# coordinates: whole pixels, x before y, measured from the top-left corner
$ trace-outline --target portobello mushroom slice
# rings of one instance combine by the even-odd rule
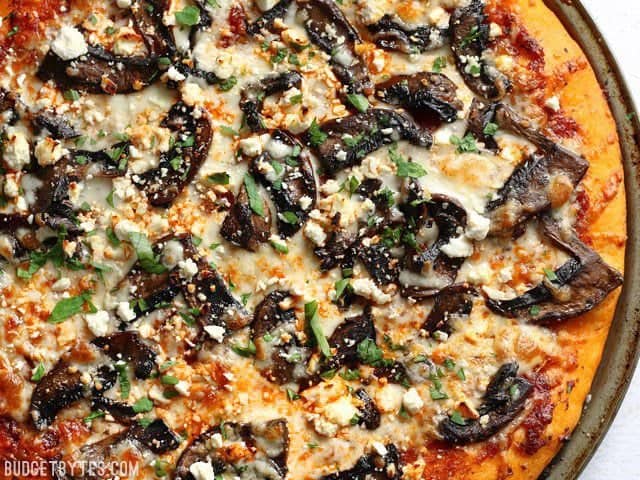
[[[494,66],[487,61],[485,55],[489,38],[489,27],[482,0],[473,0],[466,6],[457,8],[451,16],[450,27],[452,42],[451,46],[458,70],[470,89],[483,98],[490,100],[495,100],[503,98],[511,88],[510,80]]]
[[[150,57],[155,58],[166,56],[173,57],[176,52],[175,44],[169,30],[164,24],[162,19],[165,9],[164,0],[137,0],[131,7],[131,12],[135,28],[142,38]]]
[[[512,108],[500,103],[496,108],[495,121],[502,128],[523,137],[539,148],[514,169],[513,173],[497,193],[497,198],[487,203],[486,210],[491,220],[490,234],[497,235],[508,234],[534,216],[551,208],[558,207],[568,201],[571,193],[584,177],[589,165],[585,159],[555,143],[534,128],[530,122],[519,116]]]
[[[443,74],[430,72],[423,72],[406,75],[397,75],[381,83],[376,85],[376,96],[383,101],[392,105],[401,107],[411,112],[414,116],[426,113],[436,114],[441,120],[449,123],[457,120],[459,111],[463,110],[463,104],[456,96],[457,87],[450,79]]]
[[[310,349],[302,345],[297,336],[296,319],[294,309],[289,306],[290,300],[290,292],[278,290],[272,292],[265,297],[255,309],[252,327],[253,341],[256,347],[256,366],[263,376],[274,383],[281,384],[296,383],[307,376],[306,371],[306,363],[311,354]]]
[[[413,222],[417,228],[415,237],[419,238],[419,228],[438,228],[438,236],[433,243],[418,244],[416,248],[407,248],[404,259],[404,268],[399,275],[399,281],[402,295],[411,298],[426,298],[434,296],[444,288],[453,284],[459,270],[465,258],[451,258],[441,250],[452,239],[458,236],[467,224],[467,215],[465,209],[455,200],[442,194],[433,194],[431,199],[414,207],[416,200],[423,198],[421,190],[417,182],[413,182],[413,192],[408,198],[408,209],[405,213],[413,210],[417,216]]]
[[[1,88],[0,89],[0,117],[3,121],[2,123],[9,125],[13,125],[20,119],[17,108],[17,102],[16,98],[14,94]]]
[[[360,359],[358,351],[358,346],[364,341],[368,339],[376,343],[376,332],[373,320],[371,305],[366,305],[362,314],[355,316],[346,318],[334,331],[328,341],[332,350],[336,353],[324,361],[321,367],[321,371],[332,370],[338,371],[342,366],[354,367],[359,363]]]
[[[176,449],[180,443],[180,437],[174,432],[161,419],[157,419],[145,427],[139,424],[135,424],[120,432],[109,436],[97,442],[82,446],[74,456],[75,463],[82,465],[89,468],[82,468],[80,472],[76,472],[72,469],[65,469],[66,476],[55,478],[64,479],[100,480],[106,478],[114,478],[118,472],[110,471],[110,465],[120,465],[124,454],[129,456],[133,453],[136,457],[143,458],[147,449],[156,454],[161,454]]]
[[[394,444],[386,444],[383,451],[374,450],[370,453],[366,454],[359,458],[354,466],[350,469],[323,476],[320,480],[398,480],[402,479],[403,471],[398,450]]]
[[[243,328],[251,322],[251,317],[242,304],[233,296],[224,280],[214,267],[209,264],[205,258],[194,255],[191,259],[196,263],[198,271],[192,278],[185,278],[176,268],[171,272],[172,280],[175,284],[180,286],[183,295],[189,307],[200,312],[196,315],[202,327],[214,325],[224,328],[226,332]]]
[[[356,398],[362,402],[362,404],[358,409],[358,424],[363,425],[369,430],[375,430],[380,426],[381,420],[381,415],[379,410],[375,403],[364,388],[358,388],[353,394]]]
[[[110,94],[129,93],[143,89],[152,83],[157,77],[159,73],[157,59],[150,57],[129,57],[117,56],[97,46],[89,46],[87,55],[71,60],[63,60],[50,50],[45,57],[39,67],[37,75],[44,82],[53,80],[61,90],[74,89],[91,93],[103,93]]]
[[[224,220],[220,230],[221,236],[233,244],[251,251],[256,251],[260,245],[269,239],[271,227],[271,212],[267,203],[258,189],[252,176],[247,175],[232,206]],[[252,190],[253,201],[248,190],[247,183]]]
[[[34,115],[32,122],[38,129],[47,130],[54,139],[68,139],[80,136],[80,132],[74,128],[66,117],[55,113],[54,111],[48,110],[44,110]]]
[[[486,132],[488,127],[494,120],[498,103],[487,103],[474,97],[469,111],[467,131],[466,134],[471,134],[478,141],[484,143],[485,148],[494,152],[499,148],[493,135]]]
[[[381,19],[372,24],[367,25],[367,29],[372,36],[373,41],[378,47],[386,50],[397,51],[408,54],[422,53],[440,48],[444,45],[448,32],[433,26],[424,26],[412,27],[404,23],[401,19],[389,14],[385,14]]]
[[[289,134],[280,130],[276,130],[268,144],[266,151],[254,159],[250,169],[266,188],[276,208],[278,231],[285,238],[291,237],[303,226],[316,203],[317,191],[313,169],[307,150],[303,150],[301,145]]]
[[[258,131],[264,128],[264,123],[261,113],[264,101],[266,97],[288,90],[294,87],[299,88],[302,83],[302,76],[297,71],[291,71],[269,75],[256,82],[249,84],[242,89],[239,106],[244,114],[246,124],[253,132]]]
[[[390,249],[381,241],[377,243],[366,245],[362,244],[358,247],[357,252],[358,259],[360,259],[373,279],[377,284],[382,286],[397,282],[400,273],[399,266],[399,260],[393,257]]]
[[[332,220],[331,229],[323,246],[314,248],[314,253],[320,260],[320,267],[321,271],[327,271],[339,266],[344,269],[353,267],[355,255],[356,255],[354,247],[356,238],[340,227],[340,213],[337,213]]]
[[[174,475],[174,480],[191,480],[205,476],[226,475],[235,476],[239,470],[248,478],[279,480],[284,480],[287,474],[287,460],[289,444],[289,433],[286,419],[275,419],[266,422],[241,424],[230,422],[225,422],[202,433],[185,449],[178,460]]]
[[[465,445],[479,442],[489,438],[508,425],[523,410],[527,398],[532,391],[532,384],[524,378],[516,376],[519,368],[517,362],[503,364],[492,379],[488,386],[481,405],[478,410],[479,418],[475,419],[465,419],[461,422],[456,423],[450,418],[445,419],[438,425],[439,432],[445,441],[457,445]]]
[[[162,121],[161,126],[169,128],[177,135],[178,140],[168,152],[162,153],[158,167],[133,178],[135,184],[145,192],[152,206],[166,207],[170,205],[194,178],[208,154],[212,138],[212,127],[207,115],[202,111],[198,111],[180,101],[173,105],[166,118]]]
[[[439,331],[449,334],[452,332],[450,321],[452,317],[468,316],[471,312],[473,305],[473,297],[476,292],[471,286],[464,284],[458,284],[446,287],[441,290],[435,298],[434,305],[427,317],[421,329],[430,334]]]
[[[288,9],[292,2],[292,0],[282,0],[270,9],[266,11],[256,20],[248,25],[246,30],[248,34],[254,36],[260,33],[264,30],[271,30],[276,19],[283,19],[285,16]]]
[[[553,275],[547,275],[544,281],[523,294],[510,300],[499,300],[487,298],[487,306],[493,311],[504,316],[523,319],[534,323],[541,324],[564,320],[578,316],[593,309],[623,282],[623,277],[618,271],[607,265],[599,255],[580,240],[574,232],[568,234],[562,231],[559,225],[546,216],[543,221],[545,235],[559,248],[571,255],[570,259],[554,271]]]
[[[36,429],[43,430],[52,423],[54,419],[59,412],[84,396],[86,392],[84,384],[81,379],[83,373],[72,366],[68,359],[63,357],[56,364],[40,381],[33,390],[30,407],[30,413]]]
[[[428,147],[432,146],[432,139],[429,132],[420,128],[411,118],[404,114],[388,109],[370,108],[365,112],[330,120],[318,127],[311,129],[305,134],[306,140],[318,157],[326,173],[331,176],[344,169],[359,164],[364,157],[384,146],[400,140],[406,140],[417,146]]]
[[[307,15],[304,22],[305,28],[312,42],[327,54],[331,56],[330,63],[336,77],[346,87],[346,93],[369,94],[372,90],[372,85],[366,65],[358,56],[355,50],[355,44],[361,42],[360,36],[355,28],[353,27],[335,2],[331,0],[297,0],[298,7]]]
[[[115,332],[108,336],[98,337],[93,340],[92,343],[103,350],[105,354],[115,361],[123,360],[131,364],[136,377],[142,379],[149,378],[155,366],[155,361],[157,354],[154,348],[143,340],[136,331]]]

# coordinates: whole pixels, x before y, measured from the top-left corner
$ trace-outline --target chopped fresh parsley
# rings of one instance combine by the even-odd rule
[[[231,90],[237,83],[237,79],[235,76],[231,76],[228,78],[223,80],[218,83],[218,89],[224,92]]]
[[[379,363],[383,358],[383,353],[381,349],[377,346],[374,340],[370,338],[366,338],[358,344],[357,348],[357,352],[358,356],[363,363],[374,366]]]
[[[82,420],[86,423],[89,423],[95,419],[100,418],[105,416],[105,412],[101,411],[93,411]]]
[[[458,411],[454,411],[450,416],[450,420],[454,423],[458,425],[462,426],[466,425],[466,421]]]
[[[184,9],[175,13],[175,18],[178,24],[185,26],[194,26],[200,22],[200,9],[195,6],[186,6]]]
[[[491,136],[495,135],[499,128],[497,124],[491,122],[487,123],[482,132],[486,135]]]
[[[529,311],[530,315],[535,317],[536,316],[540,314],[540,307],[537,305],[533,305],[530,309]]]
[[[229,184],[230,178],[229,174],[228,174],[224,172],[218,172],[210,175],[206,178],[211,182],[215,184],[224,185],[225,185]]]
[[[118,380],[120,387],[120,395],[122,399],[128,398],[130,391],[131,387],[130,382],[128,375],[128,368],[127,363],[122,361],[117,361],[114,366],[118,374]]]
[[[554,282],[558,281],[558,278],[554,270],[548,268],[544,268],[543,270],[544,274],[549,281]]]
[[[31,380],[31,381],[35,382],[39,382],[43,377],[45,373],[45,368],[43,363],[39,362],[32,375]]]
[[[289,211],[286,211],[279,214],[279,218],[285,223],[294,225],[298,224],[299,220],[298,216],[293,212]]]
[[[244,185],[247,191],[249,199],[249,203],[251,208],[254,213],[262,217],[265,215],[263,202],[258,190],[258,187],[253,177],[248,173],[244,177]]]
[[[322,131],[315,117],[308,130],[309,140],[312,146],[317,147],[324,143],[327,140],[328,136],[325,132]]]
[[[367,99],[364,95],[360,94],[356,94],[352,93],[353,94],[347,94],[347,99],[358,111],[363,113],[367,111],[369,107],[369,103]]]
[[[477,152],[479,151],[474,138],[472,134],[468,133],[465,137],[461,138],[455,135],[450,136],[450,141],[453,145],[457,146],[457,153],[464,153]]]
[[[159,255],[154,254],[151,244],[145,234],[138,232],[129,232],[129,239],[136,252],[138,259],[143,270],[152,273],[158,274],[166,272],[167,268],[159,261]]]
[[[147,397],[142,397],[135,402],[133,406],[133,409],[135,413],[145,413],[151,411],[153,408],[153,404],[151,400]]]
[[[331,357],[331,350],[326,337],[323,332],[318,312],[318,304],[315,300],[305,304],[305,317],[320,349],[320,350],[325,357]]]
[[[62,299],[57,303],[47,319],[48,322],[54,324],[60,323],[73,316],[84,311],[84,306],[87,305],[91,313],[95,313],[97,310],[91,302],[91,291],[85,291],[79,295]]]
[[[172,375],[162,375],[160,378],[162,384],[167,385],[175,385],[179,383],[179,379],[176,377]]]
[[[237,344],[231,346],[232,350],[237,354],[244,357],[250,357],[256,354],[256,346],[250,338],[248,344],[244,346]]]
[[[70,90],[66,90],[63,94],[63,96],[66,100],[74,102],[80,99],[80,95],[78,91],[73,89],[68,89]]]
[[[439,56],[434,60],[432,68],[433,72],[438,73],[439,73],[446,67],[447,63],[446,58],[441,56]]]
[[[419,178],[427,174],[426,170],[420,165],[410,161],[408,161],[399,153],[395,147],[391,147],[389,150],[389,157],[397,166],[396,176],[403,178]]]

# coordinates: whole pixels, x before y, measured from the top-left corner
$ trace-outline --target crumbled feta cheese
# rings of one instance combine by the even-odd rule
[[[20,187],[17,181],[16,175],[12,174],[6,174],[3,189],[5,196],[9,198],[16,198],[20,196]]]
[[[203,99],[203,91],[197,83],[190,81],[188,81],[183,83],[181,87],[182,99],[187,105],[194,106],[202,103]]]
[[[119,8],[125,9],[131,7],[132,4],[132,0],[116,0],[116,3]]]
[[[344,396],[339,399],[325,406],[323,410],[323,414],[326,418],[326,419],[335,424],[341,426],[346,426],[350,425],[352,420],[358,413],[358,411],[351,401],[349,397]]]
[[[360,278],[353,280],[352,287],[355,294],[368,299],[379,305],[388,303],[392,300],[392,296],[384,292],[369,278]]]
[[[38,161],[39,165],[44,166],[52,165],[56,163],[65,155],[69,153],[68,150],[63,147],[60,142],[50,137],[46,137],[39,141],[36,146],[34,152],[35,156]]]
[[[124,201],[129,200],[135,197],[138,191],[136,187],[132,184],[131,179],[127,177],[118,177],[113,179],[113,192],[116,197]]]
[[[128,302],[124,301],[118,303],[117,310],[118,315],[123,321],[127,322],[136,319],[136,314]]]
[[[7,168],[13,171],[19,171],[30,162],[30,146],[25,135],[19,130],[13,127],[8,127],[5,131],[5,138],[3,156],[2,157]]]
[[[318,434],[327,437],[334,437],[337,433],[338,429],[338,425],[329,421],[318,415],[313,417],[312,423],[315,430]]]
[[[450,239],[448,243],[441,247],[441,251],[451,258],[459,258],[468,257],[473,254],[473,243],[468,239],[463,235]]]
[[[84,315],[87,326],[92,333],[96,336],[102,336],[106,335],[109,331],[110,327],[110,318],[109,313],[103,310],[100,310],[94,313],[88,313]]]
[[[179,241],[175,240],[169,240],[164,246],[161,257],[161,263],[165,266],[170,270],[174,268],[177,264],[183,260],[184,256],[184,250],[182,245]]]
[[[172,66],[167,70],[166,74],[168,79],[178,82],[182,81],[186,79],[186,76],[179,71],[173,66]]]
[[[195,480],[215,480],[215,474],[211,463],[202,461],[197,461],[190,465],[189,471]]]
[[[293,147],[282,142],[271,138],[266,145],[266,150],[270,156],[276,159],[281,159],[286,157],[292,155],[293,151]]]
[[[67,61],[85,55],[88,51],[88,47],[83,35],[80,31],[73,27],[67,26],[63,26],[59,31],[57,37],[51,42],[51,48],[55,54],[63,60]]]
[[[561,109],[559,97],[557,96],[552,96],[545,101],[545,106],[551,110],[555,112],[557,112]]]
[[[372,448],[381,456],[386,456],[388,452],[387,449],[384,444],[378,441],[373,441],[371,444]]]
[[[278,0],[256,0],[255,4],[256,4],[259,9],[263,12],[265,12],[269,10],[275,6],[278,2]]]
[[[313,201],[312,198],[306,195],[303,195],[299,200],[299,204],[303,211],[304,209],[305,211],[309,209]]]
[[[185,396],[189,396],[190,390],[190,383],[186,381],[180,380],[174,387],[177,392],[181,395]]]
[[[205,332],[213,339],[217,341],[218,343],[222,343],[224,339],[225,333],[225,328],[217,325],[208,325],[204,327]]]
[[[268,135],[261,135],[259,136],[251,136],[246,138],[239,141],[239,146],[244,154],[250,157],[255,157],[261,154],[263,150],[265,144],[268,138]]]
[[[481,215],[474,211],[472,210],[467,212],[467,225],[465,231],[466,236],[471,239],[479,241],[483,240],[487,237],[490,227],[490,219]]]
[[[114,227],[114,232],[119,239],[125,241],[129,241],[129,234],[133,232],[140,232],[141,230],[139,226],[131,221],[126,219],[122,219]]]
[[[308,221],[305,225],[304,229],[304,233],[307,238],[312,241],[315,245],[319,246],[323,246],[326,240],[327,236],[321,226],[317,223],[313,221]]]
[[[402,402],[404,407],[410,414],[414,414],[418,412],[424,406],[424,402],[415,388],[410,388],[403,396]]]
[[[177,262],[180,269],[180,273],[183,278],[189,280],[198,273],[198,269],[197,265],[190,257],[185,260]]]
[[[51,287],[52,291],[59,292],[65,291],[69,289],[71,286],[71,280],[66,277],[62,277],[53,283]]]

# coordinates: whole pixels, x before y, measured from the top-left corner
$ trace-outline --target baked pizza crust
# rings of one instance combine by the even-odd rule
[[[530,55],[515,56],[525,73],[517,88],[530,87],[527,94],[539,108],[542,117],[548,116],[547,131],[550,136],[563,142],[575,142],[590,164],[587,175],[582,183],[584,192],[579,194],[580,210],[578,224],[581,239],[599,253],[607,263],[620,271],[624,268],[626,217],[624,182],[621,153],[615,123],[602,90],[584,54],[542,0],[494,0],[489,6],[490,18],[498,23],[508,18],[511,28],[520,29],[536,41],[544,52],[544,68],[539,72],[526,71],[532,60]],[[402,459],[412,467],[405,472],[406,478],[479,480],[496,479],[536,479],[558,451],[576,426],[601,357],[619,294],[617,290],[588,314],[550,326],[557,338],[565,359],[560,363],[548,363],[534,373],[534,393],[527,410],[513,423],[518,425],[500,445],[489,442],[463,447],[451,447],[439,441],[413,446],[402,452]],[[16,6],[41,12],[43,18],[52,18],[46,12],[61,5],[54,2],[7,2],[0,6],[0,16]],[[63,441],[82,442],[87,436],[82,426],[77,425],[64,432]],[[563,109],[552,124],[554,114],[544,107],[545,98],[558,96]],[[12,378],[7,370],[1,370],[4,375],[0,384],[0,394],[10,394]],[[29,451],[30,432],[18,429],[20,439],[13,441]],[[183,211],[175,209],[169,214],[172,225],[181,225]],[[207,421],[190,419],[192,430],[197,431],[205,428]],[[0,429],[6,437],[15,426],[5,422]],[[47,450],[39,445],[32,450],[46,459]],[[217,399],[213,398],[210,407],[219,407]],[[304,262],[299,262],[295,267],[305,269]],[[222,382],[221,373],[217,372],[217,378]]]

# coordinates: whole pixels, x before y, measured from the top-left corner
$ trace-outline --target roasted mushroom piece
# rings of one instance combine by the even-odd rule
[[[50,110],[44,110],[34,115],[32,121],[35,126],[39,129],[47,130],[54,139],[68,139],[80,136],[80,132],[74,128],[66,117],[58,114]]]
[[[245,478],[258,478],[274,480],[284,480],[287,474],[287,463],[289,436],[286,419],[275,419],[266,422],[241,424],[229,422],[225,422],[202,433],[183,451],[177,463],[174,476],[174,480],[192,480],[196,478],[228,475],[236,475],[238,471],[242,471]],[[201,473],[196,476],[194,472]]]
[[[358,348],[361,343],[367,339],[372,340],[375,344],[376,338],[376,332],[373,319],[371,306],[366,305],[361,315],[346,318],[341,324],[337,326],[328,341],[331,348],[335,349],[335,353],[321,364],[321,371],[332,370],[337,370],[344,366],[353,367],[357,365],[360,359]]]
[[[498,146],[492,133],[489,132],[490,125],[494,122],[496,110],[498,103],[488,103],[478,99],[474,98],[471,105],[468,116],[468,124],[466,134],[471,134],[478,141],[483,143],[485,148],[492,151],[496,151]]]
[[[363,244],[359,245],[357,249],[357,256],[363,264],[375,282],[379,285],[386,285],[397,282],[399,274],[399,260],[393,257],[390,248],[381,241],[376,243],[372,243],[367,245]]]
[[[161,126],[170,128],[177,136],[178,140],[168,152],[162,153],[158,167],[133,178],[138,187],[142,189],[153,206],[169,206],[192,180],[207,157],[212,138],[212,129],[211,124],[206,113],[189,106],[180,101],[173,106],[166,117],[162,122]]]
[[[19,120],[19,116],[17,108],[17,101],[15,95],[12,93],[0,88],[0,113],[3,120],[5,124],[11,125],[15,124]]]
[[[358,407],[358,424],[364,425],[369,430],[375,430],[380,426],[381,418],[380,412],[375,403],[364,388],[356,389],[353,394],[356,398],[362,402],[362,405]]]
[[[355,255],[356,255],[354,247],[356,238],[340,227],[340,213],[337,213],[332,220],[328,236],[323,246],[314,248],[314,253],[320,260],[320,267],[321,271],[327,271],[339,266],[344,269],[353,267]]]
[[[439,292],[435,298],[433,307],[421,328],[430,334],[438,331],[450,334],[452,330],[450,323],[450,318],[455,317],[468,316],[471,312],[473,305],[473,298],[476,293],[474,288],[466,284],[458,284],[445,287]]]
[[[103,350],[112,360],[122,360],[132,364],[136,377],[142,379],[149,378],[155,365],[155,361],[157,354],[154,348],[143,340],[136,331],[126,331],[122,332],[117,332],[107,336],[95,338],[92,343]]]
[[[451,47],[453,52],[458,70],[469,88],[477,94],[488,100],[502,99],[512,87],[507,77],[494,66],[488,62],[485,55],[489,38],[489,26],[484,10],[484,4],[482,0],[472,0],[468,5],[455,10],[451,17],[450,26],[452,41]]]
[[[131,5],[131,13],[135,28],[142,38],[150,57],[155,58],[166,56],[172,57],[175,53],[175,44],[167,26],[163,23],[162,19],[164,12],[164,0],[138,0]]]
[[[180,287],[188,306],[198,312],[197,317],[200,324],[204,327],[214,325],[224,328],[226,332],[243,328],[250,323],[251,317],[242,304],[233,296],[224,280],[215,268],[204,258],[194,253],[190,258],[197,266],[198,271],[192,278],[185,278],[177,268],[171,272],[172,281]]]
[[[359,458],[354,467],[346,470],[323,476],[320,480],[398,480],[402,479],[403,471],[398,450],[393,444],[387,444],[382,449],[378,449],[366,454]]]
[[[543,282],[518,297],[508,300],[487,299],[487,306],[493,311],[501,315],[518,318],[540,324],[569,319],[590,311],[606,298],[608,294],[621,285],[624,278],[619,272],[606,264],[598,254],[582,242],[574,232],[567,233],[562,231],[560,226],[547,216],[543,220],[545,235],[555,246],[567,252],[572,257],[551,274],[547,274]]]
[[[465,445],[482,441],[487,439],[509,424],[524,408],[526,400],[533,388],[531,383],[524,378],[516,376],[519,368],[517,363],[513,362],[501,366],[489,384],[485,393],[482,404],[478,409],[479,418],[458,420],[454,421],[450,418],[444,419],[439,425],[439,431],[445,441],[458,445]]]
[[[364,157],[384,146],[400,140],[406,140],[417,146],[430,147],[433,141],[429,132],[420,128],[413,120],[406,115],[393,110],[372,108],[365,112],[330,120],[319,126],[315,126],[305,133],[307,141],[319,158],[325,171],[329,175],[333,175],[343,169],[359,164]]]
[[[296,383],[307,376],[306,371],[306,364],[311,352],[309,348],[302,345],[297,336],[296,321],[296,316],[291,304],[290,292],[278,290],[272,292],[265,297],[255,309],[252,327],[253,341],[256,347],[256,365],[263,376],[269,380],[278,384]]]
[[[220,230],[221,236],[233,244],[244,248],[250,251],[256,251],[260,245],[269,239],[271,227],[271,212],[269,207],[258,188],[255,181],[251,175],[247,174],[230,210],[224,220]]]
[[[290,71],[281,73],[269,75],[254,83],[249,84],[242,89],[239,106],[244,114],[246,125],[253,131],[258,131],[264,128],[264,123],[261,113],[264,101],[266,97],[288,90],[294,87],[299,88],[302,83],[302,76],[297,71]]]
[[[266,11],[256,20],[247,26],[247,33],[250,35],[256,35],[265,30],[270,30],[273,26],[275,20],[284,18],[288,9],[292,2],[292,0],[281,0],[270,9]]]
[[[420,238],[420,229],[437,227],[438,233],[435,241],[423,245],[419,243],[416,248],[407,248],[404,259],[404,269],[400,272],[399,279],[402,295],[411,298],[426,298],[434,295],[454,282],[458,271],[465,258],[451,258],[441,250],[450,240],[458,236],[467,223],[467,215],[465,209],[455,200],[444,195],[438,194],[432,195],[431,199],[422,203],[415,203],[422,200],[422,192],[417,182],[412,182],[413,186],[407,202],[406,214],[413,212],[416,216],[412,222],[416,231],[416,238]]]
[[[62,358],[56,364],[40,381],[36,386],[31,397],[30,413],[35,426],[38,430],[42,430],[51,424],[58,412],[70,405],[74,402],[84,397],[85,393],[85,386],[81,379],[82,373],[77,368],[73,368],[68,359]]]
[[[297,0],[298,7],[307,15],[304,24],[311,41],[331,57],[330,62],[335,75],[345,87],[347,93],[371,93],[372,86],[367,67],[357,54],[355,48],[356,44],[362,41],[357,31],[349,22],[337,4],[331,0]]]
[[[512,108],[500,103],[496,108],[495,121],[500,128],[522,136],[539,148],[515,168],[511,175],[497,194],[496,199],[487,203],[486,210],[491,220],[490,235],[509,235],[516,228],[522,225],[533,216],[561,205],[568,201],[572,192],[582,179],[588,168],[588,162],[583,158],[555,143],[534,128],[529,121],[521,117]]]
[[[47,53],[40,66],[37,73],[39,78],[44,82],[52,80],[63,90],[74,89],[91,93],[105,93],[109,94],[128,93],[140,90],[151,84],[158,75],[158,66],[156,58],[148,57],[130,57],[116,56],[100,47],[88,46],[88,53],[76,59],[64,61],[51,50]]]
[[[312,164],[307,150],[303,150],[301,145],[289,134],[280,130],[276,130],[268,144],[266,151],[254,159],[250,169],[266,188],[270,195],[276,208],[278,231],[282,237],[291,237],[303,226],[316,203],[317,191]]]
[[[127,451],[136,457],[143,458],[147,450],[157,454],[161,454],[176,449],[180,443],[180,437],[174,432],[159,418],[146,426],[135,424],[120,432],[109,436],[97,442],[85,445],[73,453],[73,463],[70,469],[63,469],[55,478],[59,480],[98,480],[117,477],[119,472],[110,470],[120,464],[123,452]],[[83,465],[77,472],[74,465]]]
[[[386,103],[401,107],[411,112],[414,116],[429,113],[435,114],[442,120],[446,122],[452,122],[457,120],[459,111],[463,109],[463,104],[456,96],[457,87],[450,79],[443,74],[430,72],[424,72],[406,75],[398,75],[376,85],[376,96]]]
[[[367,25],[367,29],[371,33],[374,43],[380,48],[387,50],[398,51],[409,54],[421,53],[439,48],[443,46],[448,33],[446,29],[439,29],[433,26],[424,26],[412,27],[406,24],[400,19],[386,13],[381,19],[372,24]]]

